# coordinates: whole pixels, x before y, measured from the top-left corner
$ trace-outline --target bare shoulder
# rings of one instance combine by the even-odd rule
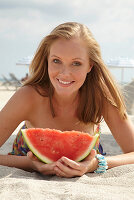
[[[0,133],[3,133],[1,134],[0,135],[0,146],[2,145],[15,129],[22,121],[30,121],[33,117],[36,110],[37,112],[38,107],[40,104],[43,98],[32,86],[25,86],[23,87],[22,87],[17,91],[15,93],[9,100],[7,103],[0,112]]]
[[[42,97],[37,91],[34,87],[30,86],[24,86],[22,87],[15,93],[14,98],[21,100],[27,104],[30,105],[36,104],[36,102],[40,100]]]
[[[18,90],[15,93],[9,100],[2,110],[1,109],[0,116],[4,119],[5,115],[6,117],[6,119],[10,117],[11,119],[15,118],[18,119],[18,122],[25,120],[29,118],[30,112],[31,114],[38,103],[38,98],[39,100],[40,96],[34,88],[30,86],[25,86],[23,87],[22,87]]]
[[[20,96],[24,98],[30,99],[37,96],[37,92],[35,90],[32,86],[24,86],[20,88],[15,94],[16,96]]]

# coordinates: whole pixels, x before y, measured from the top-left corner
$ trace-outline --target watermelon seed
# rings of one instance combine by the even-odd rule
[[[58,154],[59,152],[60,151],[52,150],[52,154]]]

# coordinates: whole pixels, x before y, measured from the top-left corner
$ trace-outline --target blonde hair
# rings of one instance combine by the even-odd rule
[[[31,85],[36,88],[41,95],[48,96],[50,100],[50,104],[52,112],[53,118],[55,115],[54,110],[52,105],[53,87],[50,81],[48,74],[48,63],[47,59],[49,54],[52,43],[56,40],[60,38],[64,38],[69,40],[73,37],[77,36],[84,40],[87,47],[90,61],[93,65],[92,70],[88,73],[85,81],[81,88],[79,89],[80,93],[80,99],[77,112],[78,119],[82,122],[87,123],[91,122],[96,124],[100,122],[103,118],[102,113],[104,112],[105,104],[106,100],[117,108],[122,118],[125,119],[126,117],[126,111],[124,102],[123,97],[115,82],[106,66],[103,61],[99,45],[88,28],[84,25],[79,23],[73,22],[69,22],[67,23],[61,24],[54,29],[51,33],[42,40],[31,63],[30,68],[30,76],[28,80],[23,85]],[[38,90],[38,86],[42,88],[46,92],[43,94]]]

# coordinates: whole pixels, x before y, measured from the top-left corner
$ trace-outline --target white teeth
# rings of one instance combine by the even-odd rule
[[[70,84],[72,82],[65,82],[58,79],[59,82],[63,84]]]

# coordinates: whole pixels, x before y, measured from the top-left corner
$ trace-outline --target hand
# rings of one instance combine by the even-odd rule
[[[48,175],[54,175],[56,174],[54,170],[55,165],[56,167],[55,162],[50,164],[46,164],[42,162],[34,155],[33,154],[30,150],[27,154],[28,158],[31,160],[32,164],[32,169],[41,173],[41,174]]]
[[[97,159],[95,158],[96,152],[93,148],[91,152],[82,162],[76,162],[66,157],[63,157],[61,158],[55,163],[54,170],[57,176],[64,177],[70,177],[81,176],[86,173],[89,172],[93,172],[97,167]]]

